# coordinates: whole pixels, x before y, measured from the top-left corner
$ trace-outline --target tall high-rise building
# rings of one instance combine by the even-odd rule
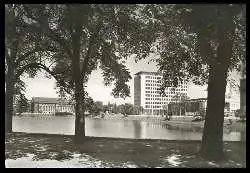
[[[174,91],[171,86],[165,89],[165,94],[160,96],[160,92],[161,80],[163,76],[162,74],[155,72],[147,72],[141,71],[135,74],[134,83],[134,105],[137,106],[142,106],[144,110],[143,114],[152,115],[163,115],[164,105],[169,105],[167,104],[174,101],[173,95],[174,96],[178,93],[187,95],[187,83],[184,81],[179,81],[177,86]]]

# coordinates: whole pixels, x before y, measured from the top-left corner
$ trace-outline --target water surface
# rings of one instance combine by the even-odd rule
[[[133,138],[136,139],[156,139],[179,140],[201,140],[203,128],[199,127],[188,126],[178,127],[160,123],[161,122],[151,122],[136,120],[112,120],[94,119],[86,118],[86,136],[105,137]],[[16,132],[41,133],[56,134],[61,134],[74,135],[74,129],[75,117],[62,117],[48,116],[32,117],[26,116],[18,117],[14,116],[13,119],[13,131]],[[223,141],[245,141],[246,137],[246,133],[238,131],[232,131],[228,130],[224,130]]]

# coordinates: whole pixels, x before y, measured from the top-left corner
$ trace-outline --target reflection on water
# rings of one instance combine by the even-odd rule
[[[141,125],[139,121],[132,121],[134,126],[134,138],[136,139],[140,139],[141,137],[141,129],[142,131]]]
[[[86,118],[86,128],[85,126],[87,136],[108,137],[134,138],[139,139],[141,138],[154,139],[185,140],[201,140],[203,128],[201,127],[194,127],[190,125],[181,125],[175,126],[167,124],[163,124],[155,122],[150,122],[134,120],[135,121],[127,120],[112,120],[92,119]],[[18,132],[39,133],[62,134],[74,135],[74,117],[23,117],[13,117],[13,131]],[[246,133],[237,131],[225,130],[223,137],[225,141],[246,141]]]
[[[175,130],[184,131],[197,132],[201,132],[201,133],[203,132],[203,128],[198,126],[183,125],[181,126],[175,126],[168,124],[161,124],[162,127],[170,130]]]

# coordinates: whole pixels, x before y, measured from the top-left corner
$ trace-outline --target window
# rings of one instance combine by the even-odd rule
[[[146,76],[145,78],[150,78],[150,76]]]

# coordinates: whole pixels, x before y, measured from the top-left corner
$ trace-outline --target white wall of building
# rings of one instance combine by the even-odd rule
[[[175,91],[172,91],[170,87],[165,90],[166,96],[162,96],[158,93],[156,93],[160,91],[156,89],[159,89],[161,84],[162,83],[158,83],[158,81],[161,81],[162,77],[161,75],[155,73],[151,74],[147,73],[140,73],[142,74],[137,74],[141,76],[141,85],[140,89],[141,95],[141,105],[144,109],[145,110],[149,109],[154,110],[163,110],[163,106],[168,104],[169,102],[173,101],[173,96],[174,96],[178,93],[183,93],[187,94],[187,83],[179,84]]]

